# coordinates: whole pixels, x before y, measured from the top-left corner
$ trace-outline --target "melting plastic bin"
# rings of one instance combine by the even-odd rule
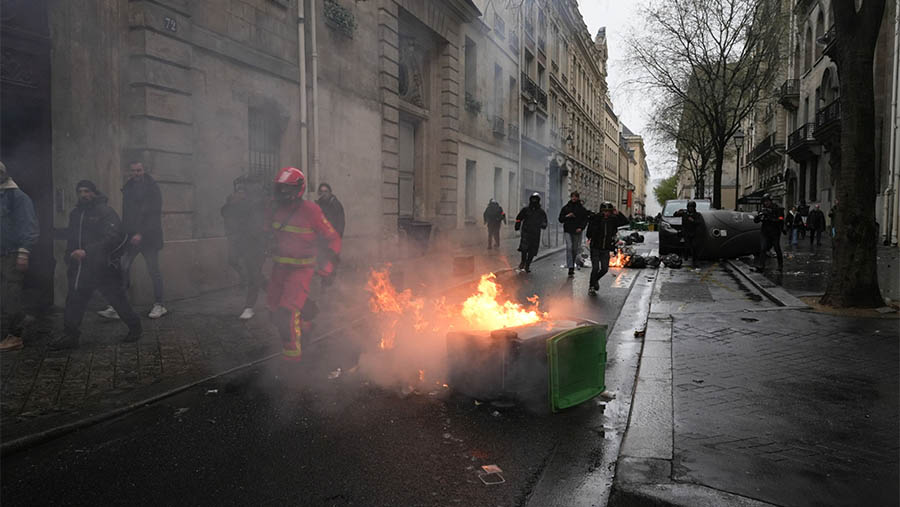
[[[608,327],[584,321],[559,320],[520,327],[493,331],[452,332],[447,334],[447,345],[450,387],[460,393],[481,400],[513,399],[536,411],[557,411],[580,404],[598,395],[605,390],[606,336]]]

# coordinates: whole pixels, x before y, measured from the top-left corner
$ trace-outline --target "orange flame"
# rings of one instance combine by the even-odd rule
[[[520,326],[537,322],[545,319],[546,315],[538,312],[538,299],[536,295],[527,299],[533,304],[532,310],[527,310],[520,305],[507,300],[501,304],[498,300],[501,290],[495,281],[496,277],[492,272],[481,277],[478,287],[478,292],[469,297],[462,305],[461,315],[465,318],[470,328],[480,330],[489,330]]]
[[[407,289],[399,293],[389,279],[389,274],[387,270],[379,272],[372,270],[366,287],[372,294],[369,301],[371,312],[385,315],[384,324],[380,345],[381,349],[392,349],[395,344],[397,325],[401,318],[412,312],[413,323],[416,330],[424,329],[427,324],[422,315],[424,304],[423,299],[414,299],[411,290]]]
[[[617,250],[617,252],[615,255],[611,255],[609,263],[609,267],[625,267],[630,260],[630,256],[623,254],[621,250]]]

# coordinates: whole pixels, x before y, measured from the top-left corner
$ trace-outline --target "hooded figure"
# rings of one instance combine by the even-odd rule
[[[826,227],[825,215],[820,208],[820,204],[816,204],[814,209],[809,212],[807,225],[810,233],[810,244],[812,246],[814,242],[817,246],[821,246],[821,236]]]
[[[506,216],[503,209],[496,200],[492,198],[489,203],[483,214],[484,222],[488,229],[488,250],[492,249],[492,243],[499,248],[499,235],[501,223],[506,223]]]
[[[522,208],[516,218],[515,230],[521,231],[520,243],[518,249],[521,253],[521,261],[518,269],[523,269],[527,272],[530,272],[530,266],[539,249],[542,230],[547,228],[547,216],[540,203],[540,195],[536,192],[530,196],[528,206]]]

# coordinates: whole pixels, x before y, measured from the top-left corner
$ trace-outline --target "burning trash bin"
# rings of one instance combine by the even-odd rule
[[[446,336],[449,375],[448,384],[459,393],[481,400],[511,399],[523,404],[531,410],[545,412],[549,408],[553,413],[577,405],[593,398],[605,390],[606,336],[608,327],[586,321],[552,320],[519,327],[488,331],[450,331]]]

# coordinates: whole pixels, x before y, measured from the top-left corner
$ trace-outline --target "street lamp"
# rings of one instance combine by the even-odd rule
[[[737,150],[736,163],[735,197],[735,210],[739,209],[738,208],[740,172],[740,155],[741,149],[745,136],[742,130],[740,127],[733,137],[734,143]]]

